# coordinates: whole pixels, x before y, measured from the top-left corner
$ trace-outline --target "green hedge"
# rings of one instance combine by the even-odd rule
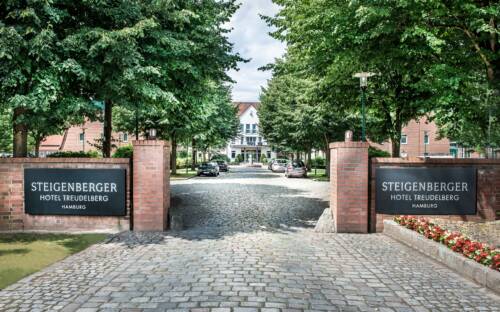
[[[118,148],[112,156],[114,158],[132,158],[133,154],[133,149],[132,145],[129,145]]]
[[[374,147],[370,146],[368,152],[369,152],[369,156],[370,158],[375,157],[391,157],[391,154],[385,151],[378,149]]]
[[[80,151],[63,151],[59,152],[53,153],[47,156],[47,157],[54,158],[97,158],[101,157],[100,153],[96,151],[90,151],[86,152]]]
[[[318,158],[311,159],[311,168],[323,168],[323,170],[326,166],[326,159],[321,157],[316,157]]]

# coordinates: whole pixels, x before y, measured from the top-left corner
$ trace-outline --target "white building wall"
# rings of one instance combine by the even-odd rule
[[[263,155],[267,158],[275,158],[276,155],[264,139],[259,132],[259,120],[256,108],[250,105],[240,116],[240,131],[237,137],[228,142],[225,153],[232,162],[236,161],[236,157],[241,154],[244,155],[244,162],[257,162],[257,151],[260,151],[260,155]],[[263,145],[258,145],[260,141]]]

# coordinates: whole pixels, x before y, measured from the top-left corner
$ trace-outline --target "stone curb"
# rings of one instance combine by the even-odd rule
[[[384,227],[383,234],[384,234],[415,249],[428,256],[442,263],[455,271],[459,274],[474,281],[480,285],[500,294],[500,273],[492,269],[467,258],[460,254],[453,251],[446,246],[429,239],[417,232],[411,230],[399,225],[395,222],[391,220],[384,220]]]

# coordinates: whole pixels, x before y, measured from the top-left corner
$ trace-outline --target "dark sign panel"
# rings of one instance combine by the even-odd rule
[[[27,214],[44,215],[80,215],[103,216],[122,216],[126,214],[126,169],[35,169],[25,169],[24,176],[25,210]]]
[[[376,168],[376,212],[387,214],[440,215],[472,215],[476,213],[476,169],[471,167],[452,167],[406,168]]]

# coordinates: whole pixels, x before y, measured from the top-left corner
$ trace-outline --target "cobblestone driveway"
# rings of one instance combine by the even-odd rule
[[[184,224],[186,228],[211,227],[220,227],[231,230],[242,230],[296,226],[303,227],[312,227],[323,211],[328,205],[328,183],[301,179],[287,179],[281,174],[275,174],[265,169],[245,168],[237,168],[228,173],[222,173],[218,178],[208,177],[198,177],[185,181],[172,183],[172,207],[183,215]]]
[[[237,312],[272,311],[500,311],[500,299],[450,270],[412,250],[382,235],[319,234],[308,229],[312,217],[318,216],[324,205],[327,184],[301,180],[286,180],[267,173],[241,172],[217,178],[201,178],[175,183],[173,190],[176,208],[183,209],[187,230],[175,233],[123,233],[104,244],[96,245],[0,292],[0,311],[27,311],[230,311]],[[278,197],[266,205],[266,199],[274,190],[280,189]],[[306,205],[311,212],[295,203],[291,198]],[[191,199],[184,194],[196,190]],[[211,212],[221,212],[219,217],[210,216]],[[267,185],[258,187],[259,181]],[[223,190],[218,192],[217,184]]]

